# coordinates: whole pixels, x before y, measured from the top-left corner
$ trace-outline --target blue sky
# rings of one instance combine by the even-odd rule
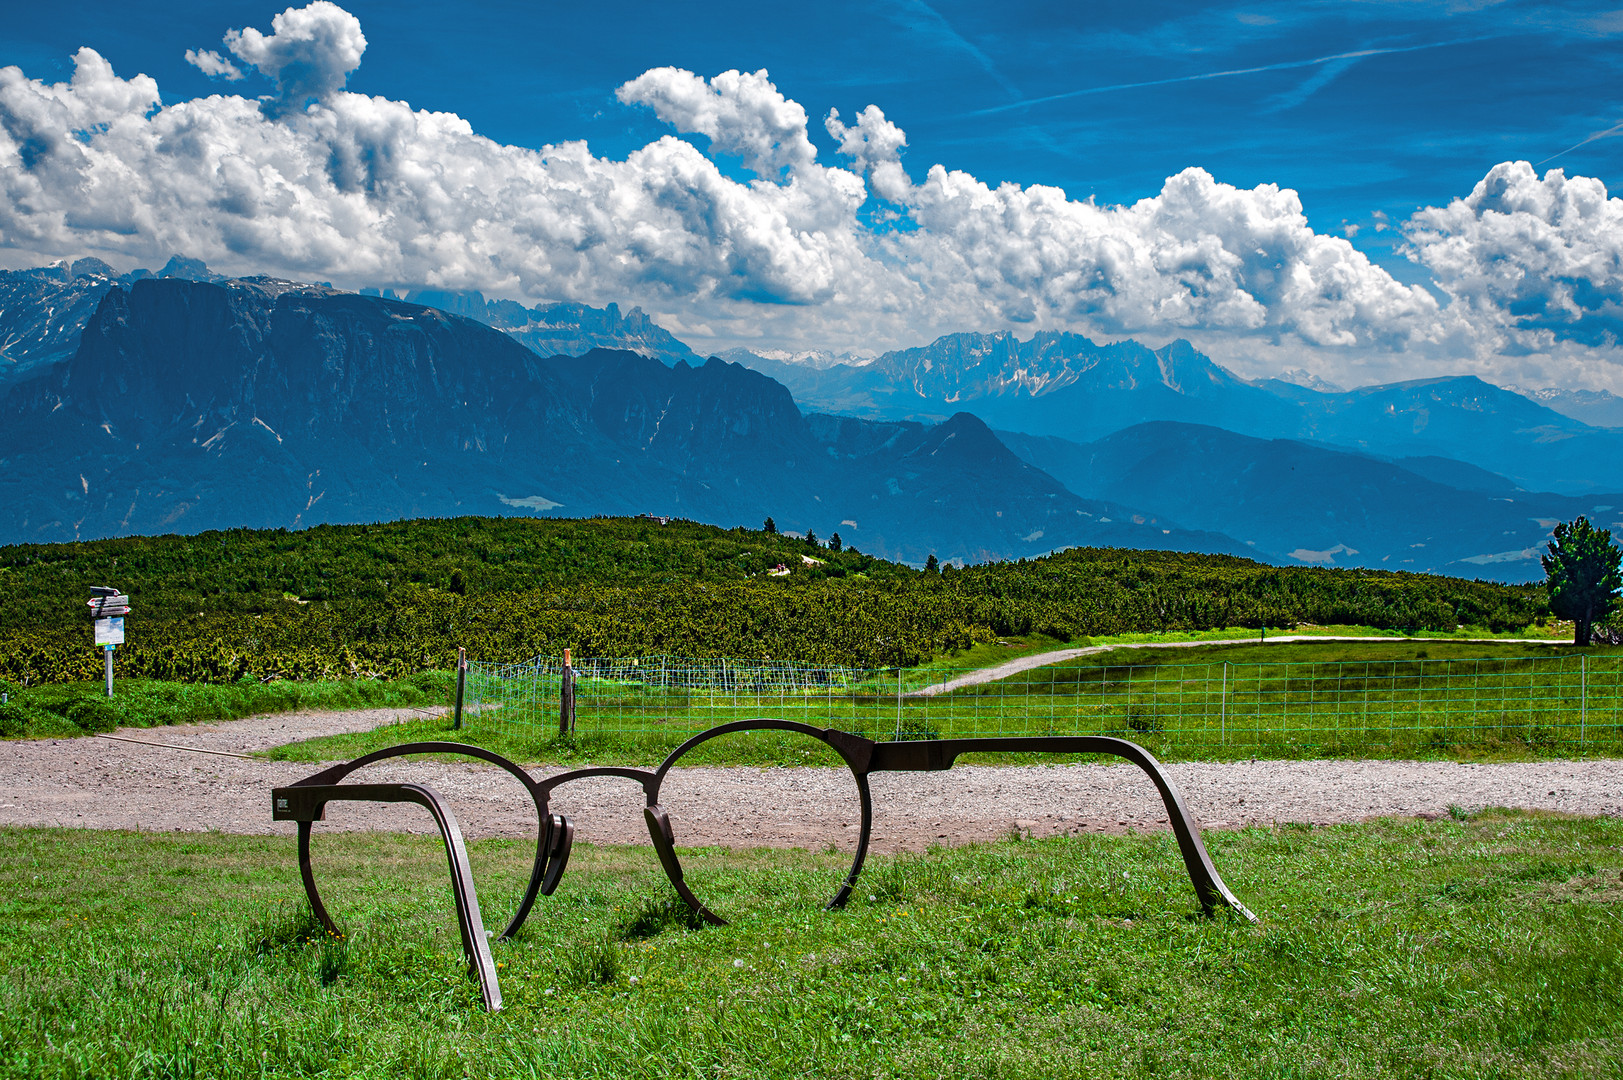
[[[1499,163],[1524,161],[1617,187],[1623,140],[1595,135],[1623,121],[1618,68],[1623,15],[1595,5],[1364,3],[1242,5],[916,2],[782,6],[731,2],[585,5],[373,3],[343,3],[365,32],[365,58],[348,76],[347,90],[456,115],[496,144],[532,148],[584,139],[595,159],[619,161],[673,132],[669,111],[617,97],[617,89],[651,69],[675,67],[708,79],[728,70],[767,71],[779,95],[804,107],[819,163],[837,164],[836,145],[822,121],[832,107],[848,122],[871,103],[906,134],[900,164],[916,184],[938,163],[987,185],[1057,185],[1071,199],[1124,205],[1159,194],[1168,178],[1198,166],[1221,186],[1293,188],[1315,235],[1344,237],[1401,284],[1423,286],[1447,309],[1464,287],[1396,252],[1411,214],[1464,197]],[[72,78],[78,48],[96,49],[123,80],[142,72],[156,80],[166,106],[212,94],[269,95],[273,81],[251,71],[240,81],[211,80],[184,59],[185,49],[219,49],[227,29],[270,26],[283,4],[166,2],[158,19],[148,7],[127,4],[11,5],[0,60],[42,84]],[[1530,374],[1528,355],[1569,366],[1574,384],[1615,385],[1618,366],[1596,324],[1612,318],[1610,300],[1567,321],[1591,320],[1584,332],[1518,340],[1463,338],[1458,327],[1409,334],[1400,347],[1360,331],[1337,353],[1336,332],[1247,328],[1272,362],[1292,352],[1342,374],[1383,350],[1407,357],[1416,371],[1451,362],[1482,364],[1488,348],[1505,372]],[[1212,344],[1246,320],[1180,316],[1165,327],[1057,304],[1036,303],[1037,325],[1132,333],[1150,340],[1180,332]],[[698,288],[682,328],[698,339],[745,340],[741,310],[699,301],[778,294]],[[824,324],[772,314],[766,344],[862,348],[859,340],[814,340]],[[936,227],[872,198],[859,213],[871,230]],[[672,315],[685,293],[666,276],[629,300]],[[870,334],[879,346],[944,328],[935,316]],[[753,173],[735,155],[710,154],[724,177],[746,183]],[[570,291],[553,280],[519,276],[518,296]],[[1019,304],[1006,298],[988,308],[1023,326]],[[689,130],[681,136],[703,152],[712,140]],[[14,227],[0,244],[26,249]],[[786,300],[799,308],[822,304],[796,294]],[[1528,298],[1499,298],[1506,312]]]
[[[584,137],[600,155],[620,157],[664,133],[656,117],[615,101],[614,88],[650,68],[672,65],[702,74],[766,68],[781,91],[817,114],[832,106],[848,113],[875,102],[909,134],[905,162],[917,169],[939,162],[993,183],[1047,184],[1116,204],[1155,194],[1165,177],[1194,164],[1239,187],[1271,182],[1296,189],[1316,230],[1371,223],[1377,210],[1396,218],[1463,193],[1496,162],[1521,158],[1600,178],[1615,188],[1623,144],[1616,136],[1567,149],[1623,120],[1623,13],[1597,5],[1503,4],[1133,4],[833,3],[784,7],[732,0],[699,4],[349,3],[370,44],[350,89],[462,115],[490,139],[530,147]],[[72,53],[84,44],[100,50],[122,74],[150,73],[171,101],[220,89],[182,59],[185,47],[216,47],[225,28],[267,24],[277,4],[167,2],[162,20],[141,4],[84,3],[66,20],[54,5],[20,5],[7,18],[0,59],[38,78],[70,76]],[[1372,230],[1356,242],[1379,258],[1387,253]],[[1314,64],[1318,58],[1362,52],[1377,54]]]

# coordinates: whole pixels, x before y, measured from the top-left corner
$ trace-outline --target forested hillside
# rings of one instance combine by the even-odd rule
[[[459,518],[288,530],[247,530],[0,548],[0,678],[25,683],[91,678],[100,670],[85,605],[90,584],[115,585],[132,595],[127,644],[117,653],[120,673],[198,681],[394,674],[449,667],[459,644],[475,659],[501,661],[573,647],[579,655],[722,655],[875,665],[906,664],[1003,635],[1041,632],[1063,640],[1120,632],[1341,623],[1447,630],[1461,623],[1499,631],[1526,625],[1545,610],[1543,590],[1402,573],[1273,567],[1225,556],[1078,548],[1039,559],[928,572],[774,533],[628,518],[573,520]]]

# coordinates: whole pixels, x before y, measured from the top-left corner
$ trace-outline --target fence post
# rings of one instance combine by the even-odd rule
[[[1587,655],[1580,654],[1580,743],[1585,742],[1585,734],[1587,707]]]
[[[897,677],[898,682],[897,689],[896,741],[900,741],[902,737],[902,717],[903,693],[902,670],[900,660],[898,660]]]
[[[1220,697],[1220,744],[1226,743],[1226,688],[1229,662],[1223,661],[1222,682]]]
[[[462,726],[466,683],[467,663],[464,647],[458,647],[457,674],[454,720],[453,729],[460,730]]]
[[[571,735],[575,728],[575,699],[574,676],[572,665],[572,649],[566,648],[564,652],[560,691],[559,733],[560,737]]]

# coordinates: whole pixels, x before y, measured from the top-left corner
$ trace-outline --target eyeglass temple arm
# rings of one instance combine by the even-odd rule
[[[437,824],[446,847],[455,908],[469,972],[478,980],[486,1010],[493,1012],[502,1009],[502,997],[479,906],[464,842],[455,816],[434,789],[418,784],[312,784],[308,782],[273,790],[273,820],[293,820],[299,825],[299,858],[301,875],[313,913],[326,930],[337,935],[339,929],[322,902],[314,880],[310,849],[312,822],[324,818],[326,804],[331,801],[410,802],[427,807]]]
[[[1232,892],[1222,880],[1202,842],[1199,827],[1187,809],[1176,786],[1157,759],[1137,743],[1106,736],[1035,736],[1031,737],[996,737],[874,743],[868,762],[868,772],[911,771],[941,771],[950,769],[959,755],[970,752],[1037,753],[1099,753],[1123,758],[1139,766],[1150,778],[1161,795],[1187,870],[1203,909],[1209,914],[1221,903],[1253,923],[1258,919]]]

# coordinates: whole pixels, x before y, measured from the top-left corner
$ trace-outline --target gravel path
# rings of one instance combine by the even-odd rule
[[[1553,645],[1563,643],[1549,639],[1465,638],[1431,639],[1407,639],[1382,636],[1298,635],[1280,635],[1260,640],[1254,638],[1203,640],[1197,641],[1111,644],[1050,651],[1015,659],[993,667],[982,669],[908,693],[906,697],[932,697],[968,686],[999,680],[1026,671],[1071,660],[1079,657],[1124,649],[1170,649],[1212,646],[1258,644],[1264,645],[1324,641],[1358,642],[1363,641],[1377,642],[1426,641],[1512,643]]]
[[[0,742],[0,825],[59,825],[109,829],[188,830],[292,834],[292,825],[270,821],[269,788],[313,774],[320,766],[227,756],[324,734],[363,730],[418,715],[422,709],[265,715],[226,723],[154,729],[123,729],[114,735],[141,743],[98,738]],[[1191,763],[1167,767],[1192,811],[1207,829],[1284,822],[1354,822],[1375,816],[1447,813],[1448,807],[1514,806],[1584,814],[1623,815],[1623,760],[1472,764],[1390,761]],[[1145,776],[1131,765],[959,766],[946,773],[874,775],[875,848],[890,850],[987,839],[1019,829],[1034,835],[1163,827],[1161,806]],[[829,769],[763,769],[743,767],[679,770],[662,796],[684,844],[775,845],[848,844],[858,819],[849,774]],[[498,769],[419,760],[374,766],[356,777],[424,782],[448,797],[469,837],[534,835],[533,811],[517,782]],[[561,789],[552,805],[574,819],[583,842],[646,841],[637,787],[627,780],[590,780]],[[418,806],[331,806],[329,828],[431,831],[432,822]],[[216,752],[208,754],[148,745],[158,742]]]

